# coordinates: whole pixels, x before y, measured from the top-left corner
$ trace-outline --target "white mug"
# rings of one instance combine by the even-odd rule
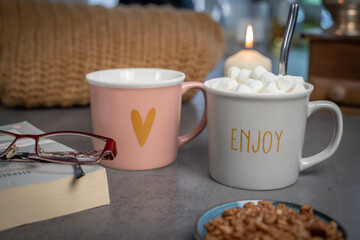
[[[208,140],[209,144],[209,171],[213,179],[225,185],[237,188],[256,190],[266,190],[284,188],[296,182],[301,171],[318,163],[330,157],[336,150],[341,140],[343,125],[341,111],[337,105],[328,101],[308,101],[314,86],[308,83],[304,84],[306,91],[302,92],[278,94],[267,93],[267,94],[239,93],[211,88],[211,82],[219,79],[213,79],[204,83],[207,97]],[[307,119],[312,113],[321,109],[329,110],[335,118],[334,135],[328,147],[321,152],[311,157],[302,158],[302,151]]]

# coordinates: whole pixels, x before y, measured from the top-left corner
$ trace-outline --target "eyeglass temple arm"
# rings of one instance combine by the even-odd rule
[[[6,157],[6,155],[1,158],[7,160],[8,159],[9,160],[18,158],[19,159],[26,160],[26,159],[38,161],[45,161],[34,157],[36,157],[37,156],[32,154],[34,153],[23,152],[19,152],[9,158]],[[74,166],[75,172],[75,178],[78,179],[84,176],[85,174],[85,173],[82,168],[79,164],[77,164]],[[61,158],[60,160],[68,160],[75,161],[79,161],[75,158],[69,157],[65,158]],[[60,158],[52,157],[52,159],[57,160],[59,160],[59,159]]]
[[[112,160],[116,157],[117,153],[117,151],[116,142],[112,139],[108,139],[104,148],[104,151],[106,154],[102,156],[102,159],[105,160]]]
[[[8,157],[7,155],[2,156],[1,159],[6,160],[21,159],[38,160],[40,159],[32,158],[31,153],[25,152],[19,152],[21,153],[17,153],[13,155],[10,156],[12,157]]]
[[[85,174],[85,173],[82,168],[79,164],[75,164],[77,165],[74,165],[75,173],[75,178],[78,179],[86,175]],[[48,157],[48,158],[56,160],[66,160],[73,161],[77,161],[79,160],[73,157],[60,157],[62,158],[54,157]]]
[[[78,179],[86,175],[85,174],[85,173],[82,168],[81,165],[77,164],[74,166],[75,170],[75,178]]]

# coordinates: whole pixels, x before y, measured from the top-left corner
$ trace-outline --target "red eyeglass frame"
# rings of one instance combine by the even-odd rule
[[[35,140],[35,155],[41,160],[58,163],[73,164],[86,164],[90,165],[99,163],[102,160],[112,160],[116,157],[117,153],[116,142],[111,138],[98,135],[94,134],[76,131],[58,131],[41,134],[18,134],[7,131],[0,130],[0,133],[3,133],[14,136],[15,138],[9,146],[4,152],[3,154],[0,154],[0,159],[4,156],[12,149],[13,149],[17,140],[24,138],[30,138]],[[102,139],[106,142],[103,150],[100,156],[97,160],[93,161],[85,161],[63,160],[50,159],[45,157],[43,157],[39,154],[37,145],[39,146],[38,142],[40,138],[45,137],[51,135],[56,135],[59,134],[66,134],[85,135],[91,137]]]

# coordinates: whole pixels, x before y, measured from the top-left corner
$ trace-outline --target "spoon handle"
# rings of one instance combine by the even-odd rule
[[[292,39],[296,24],[299,9],[299,5],[297,4],[291,4],[289,11],[287,22],[284,33],[283,40],[281,46],[280,56],[279,61],[279,74],[286,75],[287,71],[287,68],[289,51]]]

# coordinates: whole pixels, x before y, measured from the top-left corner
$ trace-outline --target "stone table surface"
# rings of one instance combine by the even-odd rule
[[[206,129],[199,136],[179,150],[176,161],[170,165],[161,169],[142,171],[130,171],[107,169],[111,204],[93,209],[36,223],[29,224],[0,232],[0,239],[100,239],[194,239],[194,224],[199,215],[206,210],[218,204],[239,200],[260,199],[267,199],[283,201],[299,204],[310,204],[313,208],[330,216],[343,225],[350,239],[360,239],[360,128],[360,115],[343,114],[344,130],[342,140],[338,149],[329,159],[302,172],[297,182],[291,186],[283,189],[267,191],[253,191],[236,189],[219,184],[209,177],[207,133]],[[82,107],[42,109],[13,109],[0,106],[0,125],[3,125],[26,120],[44,131],[69,130],[92,132],[90,107]],[[331,114],[324,112],[317,112],[308,119],[303,152],[304,157],[314,154],[326,147],[332,136],[333,120]],[[189,103],[183,104],[180,133],[185,133],[195,127],[202,114],[204,102],[201,94],[197,94]],[[216,76],[210,74],[208,78]]]

